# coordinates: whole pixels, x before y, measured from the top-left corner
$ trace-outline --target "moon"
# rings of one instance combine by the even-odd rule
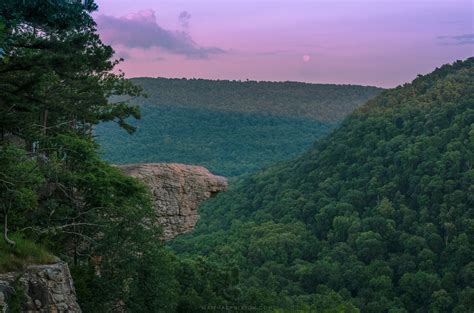
[[[305,63],[310,61],[311,59],[310,55],[305,54],[304,56],[303,54],[302,60],[303,58],[303,62],[305,62]]]

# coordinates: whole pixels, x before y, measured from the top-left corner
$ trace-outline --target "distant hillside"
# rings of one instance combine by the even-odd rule
[[[234,266],[240,270],[240,304],[286,308],[278,312],[321,312],[340,304],[338,312],[386,312],[472,312],[474,305],[474,57],[465,61],[444,66],[428,75],[419,77],[410,84],[386,91],[355,112],[334,131],[297,160],[274,166],[238,182],[233,188],[200,208],[201,218],[194,235],[177,239],[172,245],[180,254],[197,257],[204,255],[213,261]]]
[[[255,172],[263,167],[271,165],[277,162],[298,156],[313,143],[315,139],[327,133],[334,126],[307,119],[266,116],[244,113],[223,112],[204,109],[167,106],[161,106],[143,105],[141,109],[143,117],[139,122],[130,122],[138,127],[136,133],[131,136],[117,127],[114,123],[104,124],[97,128],[96,133],[107,160],[116,164],[167,162],[175,162],[187,164],[202,165],[214,173],[228,177],[236,176],[246,173]]]
[[[99,125],[95,133],[103,149],[105,159],[114,163],[165,162],[175,162],[205,166],[216,174],[230,177],[253,172],[280,161],[294,158],[310,147],[315,140],[328,133],[341,118],[380,92],[379,88],[344,85],[318,85],[299,83],[238,82],[224,81],[139,78],[132,81],[144,88],[149,98],[137,100],[141,104],[142,116],[140,121],[130,121],[138,127],[136,134],[129,136],[112,123]]]
[[[220,111],[250,113],[265,115],[306,118],[323,122],[336,122],[340,120],[370,98],[381,92],[381,88],[349,85],[312,84],[296,82],[275,82],[239,81],[192,79],[137,78],[131,80],[136,84],[142,86],[149,97],[141,102],[157,105],[168,105],[208,109]]]

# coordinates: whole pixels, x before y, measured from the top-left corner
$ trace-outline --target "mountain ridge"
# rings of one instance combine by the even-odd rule
[[[111,162],[121,164],[134,163],[174,162],[204,166],[217,174],[228,177],[233,177],[254,172],[271,164],[296,157],[308,148],[316,140],[327,133],[347,114],[373,96],[379,93],[382,89],[354,86],[317,85],[294,83],[268,83],[167,79],[131,80],[143,87],[150,97],[134,99],[132,103],[140,104],[143,119],[129,122],[138,128],[133,137],[121,132],[114,122],[96,126],[95,132],[103,149],[105,159]]]
[[[470,238],[474,238],[474,171],[474,58],[437,68],[432,74],[419,77],[414,82],[383,93],[343,121],[339,127],[299,158],[259,172],[236,183],[229,191],[206,204],[200,209],[201,215],[195,234],[177,240],[170,245],[183,256],[207,255],[208,259],[237,266],[241,271],[242,302],[247,303],[278,306],[291,313],[293,309],[324,311],[328,306],[328,301],[365,312],[468,312],[474,293],[472,273],[474,246]]]
[[[163,78],[131,78],[130,81],[142,87],[147,95],[148,99],[141,99],[140,103],[151,103],[155,105],[172,105],[188,107],[201,107],[223,111],[242,112],[291,117],[304,117],[323,122],[335,122],[361,104],[360,99],[366,99],[379,93],[384,89],[378,87],[354,85],[316,84],[297,82],[238,81],[222,80]],[[325,109],[331,109],[331,112],[326,112]]]

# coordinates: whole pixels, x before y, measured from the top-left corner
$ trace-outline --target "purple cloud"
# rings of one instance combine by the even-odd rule
[[[442,41],[443,44],[465,45],[467,45],[474,44],[474,34],[463,34],[465,35],[447,36],[438,36],[438,39]]]
[[[179,21],[182,27],[186,29],[189,28],[189,23],[191,16],[187,11],[184,11],[180,13],[179,17]]]
[[[203,59],[207,58],[212,54],[221,54],[226,51],[216,47],[202,47],[195,43],[188,33],[184,31],[176,31],[168,30],[162,27],[157,23],[155,14],[153,10],[146,10],[120,17],[101,15],[96,18],[96,20],[101,37],[106,43],[113,45],[122,45],[128,48],[136,48],[143,49],[160,48],[174,54],[179,54],[184,55],[189,58]],[[180,13],[180,21],[184,21],[189,25],[190,14],[186,12]]]

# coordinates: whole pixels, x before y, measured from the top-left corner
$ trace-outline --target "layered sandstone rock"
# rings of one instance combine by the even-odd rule
[[[24,271],[0,274],[0,312],[11,312],[10,307],[16,296],[22,304],[21,312],[34,313],[80,313],[81,310],[76,300],[76,295],[69,269],[66,263],[58,262],[58,263],[46,265],[35,265],[27,267]]]
[[[187,233],[193,230],[199,218],[197,209],[199,204],[220,192],[227,190],[227,180],[223,177],[213,175],[206,169],[202,167],[178,164],[135,164],[131,165],[124,165],[118,166],[126,175],[138,178],[144,182],[150,189],[153,197],[154,205],[156,212],[156,222],[162,226],[164,232],[163,239],[168,240],[172,239],[178,235]]]

